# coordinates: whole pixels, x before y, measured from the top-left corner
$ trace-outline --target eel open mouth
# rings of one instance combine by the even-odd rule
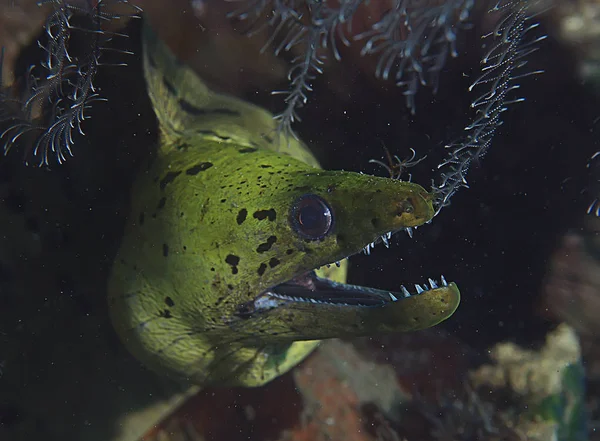
[[[393,292],[355,285],[339,283],[323,278],[318,277],[314,271],[309,271],[288,281],[271,288],[258,296],[253,303],[254,311],[274,308],[288,302],[300,302],[318,304],[363,307],[378,307],[442,287],[447,287],[448,283],[442,275],[439,283],[430,278],[425,284],[415,284],[413,292],[402,285],[400,292]]]

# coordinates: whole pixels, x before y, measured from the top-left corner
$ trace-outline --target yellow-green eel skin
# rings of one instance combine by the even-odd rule
[[[372,335],[419,330],[433,326],[453,315],[461,295],[453,282],[406,298],[394,292],[397,301],[392,301],[387,290],[373,296],[381,299],[376,307],[271,297],[264,294],[275,286],[318,268],[317,275],[342,283],[346,281],[347,258],[382,236],[431,221],[434,214],[431,194],[414,183],[344,171],[323,171],[303,142],[276,136],[276,123],[269,112],[238,99],[212,92],[193,71],[179,61],[146,24],[144,28],[144,70],[149,93],[161,128],[161,140],[157,154],[141,169],[132,189],[132,205],[122,242],[110,275],[108,298],[112,322],[124,344],[141,362],[160,374],[202,386],[210,384],[260,386],[288,371],[315,349],[321,339]],[[303,196],[326,202],[331,214],[331,227],[323,237],[315,239],[299,234],[292,213]],[[342,260],[341,267],[325,265]]]

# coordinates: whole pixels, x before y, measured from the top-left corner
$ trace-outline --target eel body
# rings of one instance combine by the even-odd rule
[[[417,184],[350,172],[321,170],[315,158],[300,141],[276,137],[273,116],[266,111],[244,101],[210,91],[198,76],[179,61],[146,25],[144,32],[144,69],[149,93],[161,127],[160,149],[140,172],[132,190],[132,206],[124,237],[112,269],[108,294],[112,322],[125,345],[140,361],[159,373],[201,385],[213,383],[259,387],[294,367],[315,348],[320,339],[369,335],[417,330],[433,326],[449,317],[457,308],[460,296],[456,284],[430,280],[409,290],[401,286],[396,293],[346,284],[347,257],[359,252],[372,243],[389,238],[395,232],[427,223],[433,218],[432,196]]]

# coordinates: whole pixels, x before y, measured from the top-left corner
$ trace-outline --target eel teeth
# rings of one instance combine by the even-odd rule
[[[437,289],[441,286],[445,287],[449,285],[443,275],[441,276],[441,280],[439,284],[434,280],[430,278],[428,279],[428,283],[420,284],[414,284],[415,289],[415,293],[411,293],[404,285],[401,285],[401,292],[405,299],[414,295],[418,295],[431,289]],[[389,293],[390,297],[393,302],[399,300],[391,293]]]
[[[363,253],[366,255],[370,255],[371,247],[371,245],[369,244],[363,249]]]
[[[273,297],[283,300],[295,302],[303,302],[308,303],[308,302],[316,304],[323,304],[339,306],[339,305],[346,306],[351,306],[346,303],[338,303],[323,301],[311,298],[293,297],[272,292],[268,292],[267,295]]]
[[[596,199],[588,206],[587,213],[588,214],[600,217],[600,200]]]
[[[394,232],[390,231],[385,233],[378,238],[384,243],[387,249],[390,247],[390,243],[393,233]],[[373,249],[378,241],[377,240],[367,245],[363,248],[362,252],[367,255],[370,255],[371,250]],[[414,232],[418,227],[407,227],[403,229],[412,240]]]
[[[379,239],[369,244],[366,245],[362,250],[363,254],[370,255],[371,251],[375,246],[378,241],[379,240],[381,240],[388,249],[390,246],[390,241],[394,232],[390,231],[386,233],[385,233],[379,237]]]
[[[387,235],[383,235],[382,237],[381,235],[381,238],[383,242],[387,249],[388,247],[389,249],[389,241],[387,237]]]
[[[317,304],[323,304],[339,306],[352,306],[347,303],[340,303],[324,301],[312,298],[294,297],[272,292],[267,292],[268,296],[288,301],[297,302],[301,302]],[[439,284],[433,279],[429,278],[428,283],[431,288],[428,288],[427,283],[421,284],[415,284],[415,293],[411,293],[404,285],[401,285],[401,292],[404,298],[406,298],[426,292],[430,290],[439,288]],[[391,292],[387,292],[392,303],[398,301],[398,297]],[[449,285],[442,274],[440,284],[444,287]],[[276,306],[263,306],[262,309]],[[352,305],[356,307],[361,305]]]

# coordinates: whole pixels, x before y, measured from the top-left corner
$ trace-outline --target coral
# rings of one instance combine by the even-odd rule
[[[544,422],[551,427],[542,431],[547,434],[542,438],[537,437],[532,439],[551,439],[575,441],[587,439],[585,413],[583,408],[584,390],[584,378],[579,341],[574,330],[566,324],[562,324],[547,336],[545,346],[538,351],[524,349],[512,343],[500,343],[490,351],[493,364],[485,365],[471,373],[471,379],[476,388],[486,389],[491,392],[506,389],[511,391],[528,411],[520,417],[525,420],[524,427],[532,427],[536,420]],[[526,422],[528,415],[532,423]]]

